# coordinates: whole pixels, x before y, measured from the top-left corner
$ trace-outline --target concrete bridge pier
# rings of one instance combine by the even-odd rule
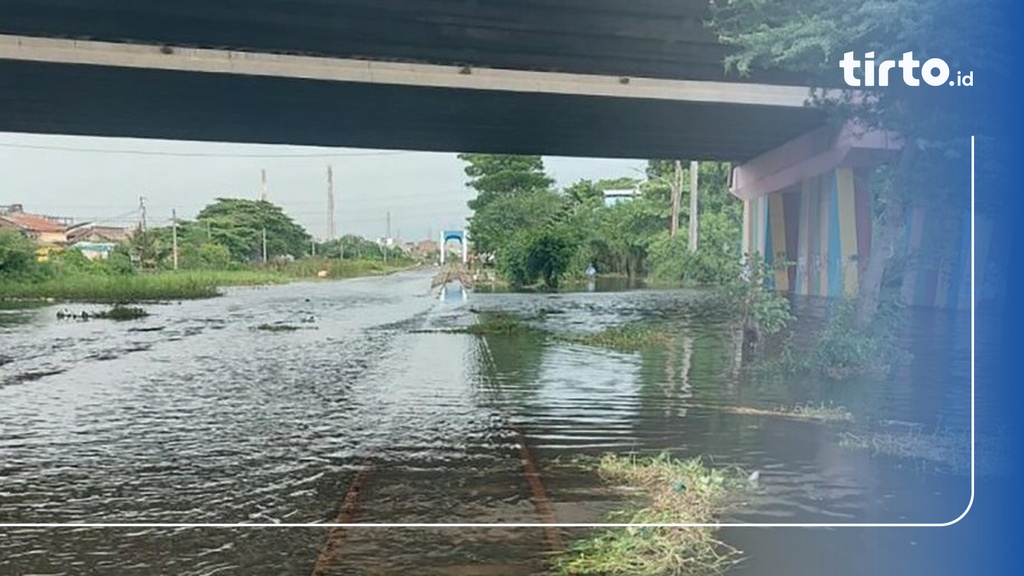
[[[870,177],[873,170],[900,150],[903,141],[897,134],[849,125],[841,127],[825,126],[794,139],[733,169],[732,193],[744,201],[743,247],[746,254],[758,254],[773,271],[768,280],[777,290],[804,295],[830,297],[857,296],[860,277],[871,251],[873,210]],[[903,245],[897,248],[899,255],[911,257],[930,244],[928,240],[938,234],[956,236],[956,249],[943,256],[938,266],[912,268],[904,275],[903,296],[907,304],[952,308],[968,308],[970,304],[970,214],[965,214],[951,229],[948,220],[936,217],[932,207],[915,207],[907,223]]]

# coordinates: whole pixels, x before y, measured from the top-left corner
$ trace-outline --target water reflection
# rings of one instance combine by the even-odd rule
[[[580,293],[528,294],[446,291],[441,302],[426,295],[429,275],[404,274],[383,278],[234,290],[222,299],[152,307],[153,315],[137,322],[58,322],[53,307],[18,313],[21,320],[0,325],[0,522],[82,521],[322,522],[334,519],[360,468],[369,469],[354,517],[361,522],[531,522],[537,520],[516,447],[521,434],[541,469],[558,520],[594,522],[613,505],[593,475],[564,472],[555,459],[585,454],[671,451],[679,456],[701,455],[761,472],[761,491],[734,515],[744,521],[945,521],[959,513],[969,493],[967,479],[841,446],[834,431],[818,424],[729,412],[735,406],[771,407],[832,402],[847,407],[864,427],[890,420],[964,430],[970,423],[968,318],[917,310],[904,336],[915,356],[889,373],[834,382],[815,377],[767,376],[746,369],[734,328],[701,306],[694,291],[614,291],[604,278]],[[0,573],[59,573],[76,564],[81,572],[307,574],[323,548],[326,531],[87,531],[69,534],[22,527],[6,531],[0,542]],[[350,531],[330,573],[532,574],[543,568],[547,550],[540,530],[363,530]],[[657,321],[671,332],[670,345],[627,355],[571,344],[532,331],[479,337],[438,333],[438,329],[468,325],[486,310],[517,311],[548,332],[582,332],[637,320]],[[727,532],[751,557],[737,572],[773,574],[805,573],[848,538],[828,532]],[[825,320],[829,308],[817,301],[798,301],[798,337]],[[302,327],[290,332],[261,332],[258,325],[278,322]],[[784,543],[789,552],[781,559],[765,552]]]

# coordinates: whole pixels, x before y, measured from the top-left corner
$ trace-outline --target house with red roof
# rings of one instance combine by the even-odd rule
[[[0,208],[0,229],[9,229],[18,231],[44,246],[60,246],[67,242],[68,223],[59,220],[51,217],[27,213],[22,208],[20,203]]]

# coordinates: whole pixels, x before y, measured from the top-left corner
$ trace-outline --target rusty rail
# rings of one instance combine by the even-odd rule
[[[360,494],[369,476],[371,467],[365,464],[359,468],[348,489],[337,516],[334,521],[335,524],[351,524],[353,519]],[[339,549],[348,532],[348,526],[333,526],[329,532],[324,545],[314,565],[311,576],[325,576]]]
[[[528,448],[524,437],[517,429],[513,429],[515,432],[524,476],[530,488],[534,505],[537,515],[542,522],[548,524],[556,524],[557,521],[549,499],[546,493],[534,460]],[[554,526],[546,526],[544,530],[546,539],[551,549],[556,552],[565,552],[565,546],[558,528]]]

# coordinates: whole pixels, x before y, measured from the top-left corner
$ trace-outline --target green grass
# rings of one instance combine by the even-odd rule
[[[668,345],[672,338],[666,333],[649,326],[638,324],[628,324],[630,325],[615,326],[596,333],[580,335],[562,336],[563,340],[585,345],[604,348],[622,352],[634,352],[647,347]]]
[[[114,275],[87,274],[62,276],[38,282],[24,283],[0,283],[0,297],[8,299],[51,299],[55,300],[96,303],[126,303],[207,298],[219,295],[217,282],[205,275],[185,273],[158,273],[152,274]]]
[[[326,278],[331,279],[351,278],[384,275],[417,267],[415,262],[408,260],[390,261],[387,265],[381,260],[350,260],[311,258],[305,258],[292,262],[271,264],[267,268],[285,277],[302,279],[311,278],[317,278],[320,271],[326,272]]]
[[[553,560],[555,573],[565,576],[600,575],[607,576],[690,576],[720,573],[738,560],[740,552],[717,539],[715,527],[629,527],[601,530],[584,539],[572,543],[567,552]],[[678,460],[665,455],[641,458],[614,456],[603,457],[597,467],[599,475],[611,485],[628,487],[641,496],[633,508],[610,519],[615,522],[638,524],[714,524],[728,505],[730,498],[747,485],[741,472],[709,468],[701,459]]]
[[[404,262],[394,266],[372,261],[330,261],[302,260],[297,262],[258,268],[250,268],[235,270],[201,270],[144,272],[122,275],[94,273],[67,273],[43,280],[29,281],[0,281],[0,300],[48,300],[89,303],[133,303],[210,298],[220,295],[219,288],[229,286],[251,286],[288,283],[297,279],[316,278],[319,270],[327,270],[329,278],[346,278],[387,274],[409,268],[408,263]]]

